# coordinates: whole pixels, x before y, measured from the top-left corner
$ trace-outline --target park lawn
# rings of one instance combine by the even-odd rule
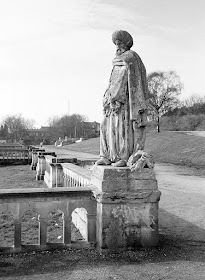
[[[153,155],[155,163],[166,163],[179,165],[183,165],[188,167],[192,167],[196,168],[205,174],[205,137],[201,137],[192,135],[188,135],[183,132],[163,131],[159,133],[155,132],[148,132],[146,140],[145,151]],[[84,152],[88,153],[99,154],[99,150],[100,144],[99,138],[95,138],[87,140],[80,143],[77,143],[62,147],[66,149],[73,151]]]
[[[164,132],[156,133],[158,132],[147,133],[147,138],[145,148],[147,152],[153,155],[155,162],[160,163],[167,163],[186,166],[189,167],[194,167],[198,169],[204,169],[205,165],[205,137],[201,137],[192,135],[188,135],[184,132],[180,132],[162,131]]]
[[[44,181],[37,181],[35,177],[36,177],[36,171],[32,170],[30,170],[30,166],[28,165],[11,165],[9,166],[0,166],[0,189],[30,188],[45,188],[47,187]]]

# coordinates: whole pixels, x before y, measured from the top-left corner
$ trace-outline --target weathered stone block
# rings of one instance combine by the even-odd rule
[[[102,180],[98,178],[93,176],[91,180],[91,184],[97,187],[99,190],[104,192],[127,191],[133,192],[137,190],[156,190],[157,188],[157,183],[156,179],[149,179],[151,180],[145,179],[137,179],[131,178],[123,180],[121,179],[117,179],[113,180],[113,179]]]
[[[91,179],[91,184],[96,187],[93,191],[97,201],[97,244],[100,249],[117,250],[122,249],[133,248],[141,246],[156,246],[158,243],[158,202],[161,194],[157,189],[157,182],[153,170],[144,169],[142,173],[131,172],[129,168],[116,168],[104,166],[95,166]]]
[[[91,181],[93,177],[96,177],[102,180],[109,180],[109,179],[113,180],[117,179],[118,180],[123,179],[121,180],[132,179],[140,179],[144,180],[148,179],[148,180],[152,179],[156,179],[153,169],[146,168],[145,167],[141,173],[134,171],[133,172],[127,167],[115,167],[115,168],[111,166],[103,166],[95,165],[93,169],[93,173],[91,179]]]

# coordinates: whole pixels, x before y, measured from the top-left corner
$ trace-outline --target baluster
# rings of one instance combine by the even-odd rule
[[[70,216],[63,214],[63,243],[66,244],[70,244],[71,242],[71,216],[69,215]]]
[[[73,187],[74,181],[72,172],[70,170],[71,183],[71,187]]]
[[[75,174],[75,186],[78,187],[78,176],[79,175]]]
[[[70,173],[71,172],[67,171],[68,175],[68,187],[71,187],[71,178]]]
[[[68,187],[69,180],[68,182],[69,177],[68,179],[67,177],[67,173],[66,169],[63,169],[64,185],[62,186],[67,187]]]
[[[80,177],[81,176],[77,175],[77,187],[81,186],[80,185]]]
[[[69,178],[70,182],[69,186],[72,187],[73,181],[72,177],[72,173],[69,169],[68,174],[69,172]]]
[[[96,215],[93,215],[87,214],[87,241],[90,242],[95,242],[96,238]]]
[[[21,248],[21,220],[19,219],[15,219],[14,222],[14,248]]]
[[[76,182],[77,182],[76,178],[76,174],[75,173],[73,174],[74,180],[74,187],[76,187]]]
[[[68,187],[68,179],[67,172],[68,171],[64,170],[64,186],[67,187]]]
[[[45,217],[41,217],[39,214],[38,218],[39,222],[39,245],[46,245],[47,241],[47,218]]]
[[[69,175],[70,185],[68,186],[72,187],[72,178],[71,171],[69,171]]]
[[[63,187],[66,187],[66,180],[65,182],[66,178],[65,180],[65,174],[63,174]]]
[[[72,174],[72,178],[73,182],[72,183],[72,187],[76,186],[75,185],[75,177],[73,172]]]

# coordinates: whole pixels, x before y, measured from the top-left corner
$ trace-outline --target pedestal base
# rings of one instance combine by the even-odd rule
[[[141,247],[150,247],[158,245],[158,203],[161,193],[157,189],[157,182],[152,169],[144,169],[141,173],[131,172],[129,168],[116,168],[105,166],[95,166],[91,180],[92,185],[98,187],[94,190],[94,194],[97,200],[97,244],[99,249],[116,250]]]

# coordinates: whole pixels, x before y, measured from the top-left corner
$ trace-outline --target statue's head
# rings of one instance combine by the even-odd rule
[[[115,44],[117,49],[116,52],[117,55],[121,55],[124,52],[128,50],[132,47],[133,43],[133,39],[131,35],[126,31],[120,30],[116,30],[112,35],[112,40],[114,44]]]

